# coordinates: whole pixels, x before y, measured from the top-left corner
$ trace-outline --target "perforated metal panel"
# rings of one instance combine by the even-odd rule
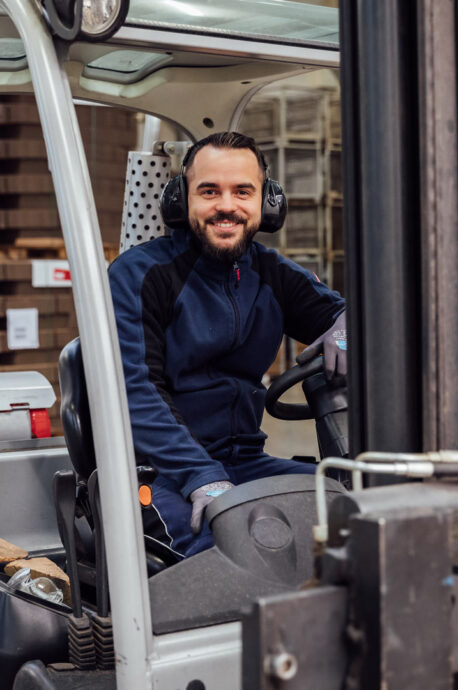
[[[158,155],[147,152],[136,152],[129,152],[127,169],[120,246],[120,253],[136,245],[156,238],[167,233],[160,214],[160,200],[161,194],[170,176],[171,161],[167,154]]]

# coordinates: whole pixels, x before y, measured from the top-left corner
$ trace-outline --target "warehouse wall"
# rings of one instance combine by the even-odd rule
[[[52,179],[47,166],[46,152],[37,110],[33,97],[13,96],[2,98],[0,105],[0,155],[2,159],[2,173],[0,177],[0,371],[36,370],[44,374],[52,383],[58,399],[51,411],[52,434],[62,433],[59,415],[60,401],[57,364],[61,348],[78,334],[71,288],[68,284],[68,273],[61,261],[67,259],[56,204]],[[131,112],[108,108],[76,106],[92,181],[106,258],[110,262],[116,255],[118,250],[124,193],[127,152],[135,147],[137,138],[137,116]],[[16,310],[36,310],[38,317],[38,347],[30,347],[26,337],[23,348],[16,337],[13,348],[8,342],[7,320]],[[54,287],[38,287],[34,271],[43,260],[55,272],[51,276]]]

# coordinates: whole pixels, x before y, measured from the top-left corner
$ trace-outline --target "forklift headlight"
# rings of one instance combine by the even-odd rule
[[[84,36],[96,40],[102,40],[115,32],[123,22],[127,13],[129,3],[122,0],[83,0],[81,31]]]
[[[45,10],[45,17],[54,33],[66,41],[72,41],[78,38],[82,38],[91,41],[102,41],[107,39],[117,31],[123,23],[127,15],[129,7],[129,0],[41,0]]]

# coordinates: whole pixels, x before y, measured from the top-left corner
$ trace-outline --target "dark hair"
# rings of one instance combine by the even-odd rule
[[[267,164],[263,154],[256,145],[255,141],[252,137],[246,136],[237,132],[226,131],[212,134],[196,142],[188,151],[183,159],[182,170],[184,175],[190,168],[198,151],[207,146],[212,146],[215,148],[240,149],[248,149],[253,152],[264,175],[267,175]]]

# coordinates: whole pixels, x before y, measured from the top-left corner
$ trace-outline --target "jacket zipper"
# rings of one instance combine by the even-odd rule
[[[235,276],[235,288],[237,289],[239,288],[240,276],[240,270],[237,261],[235,261],[233,265],[233,269]]]
[[[234,337],[231,346],[231,350],[236,344],[238,339],[240,328],[240,315],[236,301],[231,293],[230,286],[230,280],[231,274],[229,274],[224,285],[226,294],[233,308],[235,320],[234,329]],[[237,380],[233,379],[236,386],[236,392],[231,407],[231,436],[234,436],[235,430],[235,413],[236,407],[240,394],[240,386]],[[240,270],[237,261],[233,263],[232,270],[235,275],[235,288],[238,290],[240,278]]]
[[[235,320],[234,337],[233,341],[231,345],[231,349],[234,347],[238,339],[240,327],[240,316],[238,308],[235,300],[231,293],[230,288],[229,278],[227,278],[225,282],[225,291],[232,306],[234,312]],[[237,271],[236,276],[236,286],[238,289],[238,282],[240,279],[240,272],[237,264],[235,261],[233,268],[234,272]],[[234,267],[237,266],[237,268]]]

